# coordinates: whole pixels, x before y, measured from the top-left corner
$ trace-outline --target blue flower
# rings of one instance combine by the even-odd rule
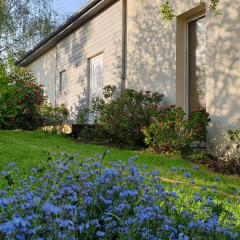
[[[194,170],[199,171],[200,169],[200,167],[196,165],[193,167]]]
[[[125,199],[126,198],[132,197],[133,198],[138,196],[138,192],[135,190],[131,191],[133,190],[127,190],[120,193],[121,198]]]
[[[84,231],[85,225],[84,224],[80,224],[78,227],[79,232],[82,233]]]
[[[152,176],[156,177],[154,176],[159,176],[160,172],[161,171],[157,170],[153,172],[152,175]]]
[[[177,170],[177,168],[175,167],[173,167],[169,170],[172,172],[176,172]]]
[[[191,178],[191,174],[190,173],[186,173],[183,175],[187,178]]]
[[[100,238],[104,238],[105,236],[105,232],[99,231],[97,231],[96,236],[96,237]]]
[[[87,206],[90,206],[93,202],[93,198],[89,196],[85,197],[85,200],[84,201]]]
[[[189,237],[184,234],[185,233],[180,233],[178,237],[178,240],[189,240]]]
[[[25,235],[21,234],[17,234],[16,236],[16,240],[25,240],[26,239]]]
[[[3,198],[1,199],[0,200],[0,207],[2,208],[6,208],[9,204],[13,202],[12,199],[8,198]]]
[[[49,202],[47,202],[43,204],[41,208],[44,213],[45,211],[45,213],[50,215],[52,214],[57,215],[61,213],[62,211],[60,208],[55,206]]]
[[[6,175],[7,177],[8,173],[7,171],[3,171],[2,170],[1,175],[5,177]]]
[[[217,177],[215,179],[216,182],[220,182],[221,179]]]
[[[15,231],[15,227],[12,221],[8,221],[10,222],[5,222],[7,223],[0,224],[0,232],[7,234],[11,234]]]

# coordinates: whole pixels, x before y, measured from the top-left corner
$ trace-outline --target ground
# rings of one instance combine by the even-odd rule
[[[208,187],[209,191],[216,186],[218,191],[218,196],[221,201],[232,199],[229,208],[235,211],[235,213],[240,213],[239,199],[240,191],[240,178],[236,176],[229,176],[208,171],[203,165],[198,171],[194,170],[196,163],[191,163],[187,160],[182,159],[181,156],[175,155],[167,156],[154,154],[142,151],[136,151],[122,150],[110,148],[110,154],[106,157],[105,162],[122,160],[123,161],[127,161],[130,157],[137,156],[139,158],[135,162],[141,166],[147,165],[147,171],[152,171],[159,170],[163,180],[166,184],[179,182],[186,185],[186,188],[188,188],[189,194],[196,192],[202,187]],[[59,153],[65,151],[71,154],[78,154],[78,159],[83,159],[97,156],[97,154],[102,154],[106,149],[106,147],[76,143],[69,137],[38,132],[8,131],[0,131],[0,172],[2,172],[8,163],[15,162],[19,167],[27,170],[38,165],[40,161],[47,159],[50,153],[55,152]],[[190,173],[195,182],[194,185],[189,184],[189,180],[184,177],[184,173]],[[173,167],[177,169],[177,171],[172,171]],[[219,177],[220,181],[216,181]],[[0,186],[4,183],[0,182]]]

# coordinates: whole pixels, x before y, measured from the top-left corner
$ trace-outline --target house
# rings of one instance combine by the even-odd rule
[[[171,22],[164,21],[158,10],[163,1],[159,0],[92,0],[41,42],[20,61],[18,65],[26,67],[32,71],[41,83],[45,85],[45,89],[50,101],[53,105],[63,103],[70,109],[77,105],[80,99],[86,99],[89,103],[93,97],[102,95],[102,88],[106,85],[112,84],[127,88],[156,91],[163,93],[167,104],[175,104],[184,108],[187,114],[195,107],[205,107],[210,114],[212,122],[209,128],[210,139],[219,138],[229,129],[240,128],[240,15],[240,0],[220,0],[219,8],[222,14],[217,16],[213,13],[199,0],[171,0],[170,4],[176,11],[176,18]]]

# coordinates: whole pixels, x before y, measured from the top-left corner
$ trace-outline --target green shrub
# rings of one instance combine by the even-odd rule
[[[38,111],[39,106],[40,106],[46,101],[46,97],[44,95],[44,91],[43,86],[38,84],[33,76],[28,72],[26,70],[9,65],[10,66],[2,66],[0,78],[1,82],[0,95],[0,106],[1,120],[0,127],[5,129],[8,128],[18,128],[31,130],[36,128],[42,125],[41,118]]]
[[[37,83],[37,82],[33,75],[21,68],[16,67],[10,64],[8,65],[1,65],[0,68],[0,128],[3,129],[16,129],[16,128],[28,130],[33,130],[43,126],[55,125],[59,125],[63,123],[67,118],[68,112],[64,106],[57,107],[53,107],[46,103],[47,98],[44,94],[44,90],[42,85]]]
[[[209,157],[207,152],[203,151],[198,151],[194,150],[196,151],[192,151],[190,155],[188,157],[189,160],[193,162],[203,162],[201,163],[207,162],[209,161]]]
[[[192,140],[197,141],[206,141],[207,137],[207,127],[208,123],[212,120],[209,118],[209,114],[208,114],[205,109],[194,109],[189,118],[187,122],[186,120],[186,128],[190,131],[191,131]]]
[[[143,131],[145,138],[145,142],[153,151],[158,152],[172,152],[179,151],[186,148],[190,144],[191,138],[190,134],[186,131],[184,119],[185,114],[183,110],[174,106],[168,108],[162,109],[159,115],[155,118],[153,120],[149,127],[146,127]]]
[[[150,148],[156,152],[180,152],[185,153],[189,152],[191,145],[194,141],[204,141],[206,138],[207,130],[206,128],[209,121],[208,114],[203,111],[196,111],[192,113],[188,120],[185,118],[185,114],[182,108],[178,108],[174,106],[162,109],[157,117],[155,117],[149,127],[144,128],[143,132],[145,136],[145,142]]]
[[[227,135],[228,141],[227,145],[224,152],[220,158],[218,160],[216,170],[227,174],[236,174],[240,175],[240,130],[235,130],[237,131],[229,131]]]
[[[17,101],[18,96],[15,94],[16,90],[15,85],[11,84],[7,71],[6,66],[2,65],[0,65],[0,128],[3,128],[10,125],[10,120],[14,118],[17,114],[18,110],[18,106]]]
[[[84,143],[103,144],[108,144],[112,142],[111,136],[100,126],[98,125],[79,125],[79,129],[77,135],[77,139]]]
[[[69,115],[69,113],[67,109],[66,109],[64,105],[54,107],[48,104],[44,104],[39,107],[39,110],[38,110],[42,120],[42,125],[45,126],[53,126],[62,125],[67,119]]]
[[[142,129],[150,124],[152,117],[156,116],[162,100],[163,95],[158,93],[145,92],[139,92],[131,89],[127,89],[119,92],[116,86],[106,86],[104,89],[104,99],[95,99],[93,108],[96,113],[97,118],[96,123],[100,125],[113,139],[114,143],[119,144],[125,144],[129,146],[144,146],[144,137]]]

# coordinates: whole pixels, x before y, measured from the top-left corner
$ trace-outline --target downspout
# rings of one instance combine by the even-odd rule
[[[122,66],[121,83],[121,88],[123,91],[126,87],[127,69],[127,0],[122,0]]]

